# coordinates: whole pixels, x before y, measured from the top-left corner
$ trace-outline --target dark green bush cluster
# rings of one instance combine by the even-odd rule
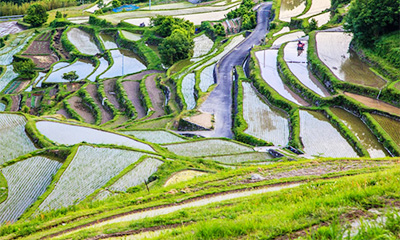
[[[112,23],[109,22],[104,19],[97,18],[95,15],[90,15],[89,18],[89,24],[101,27],[113,27]]]
[[[201,31],[205,31],[207,35],[214,39],[218,36],[225,36],[225,30],[222,24],[220,23],[213,25],[211,25],[211,23],[207,21],[205,21],[201,23],[200,29]]]
[[[232,19],[240,17],[242,18],[242,27],[241,25],[242,30],[246,30],[253,29],[257,24],[257,20],[256,13],[252,9],[255,4],[252,0],[243,0],[239,8],[233,10],[227,14],[227,19]]]

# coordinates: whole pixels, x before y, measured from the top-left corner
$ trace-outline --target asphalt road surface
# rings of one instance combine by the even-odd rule
[[[262,3],[257,11],[257,25],[253,32],[246,39],[223,58],[217,65],[217,86],[203,104],[201,105],[200,110],[206,112],[214,114],[215,120],[214,130],[207,132],[197,132],[197,134],[207,137],[220,137],[233,138],[233,134],[231,129],[232,125],[232,68],[237,65],[241,65],[245,59],[253,45],[260,45],[265,36],[268,31],[269,20],[272,3],[268,2],[269,3]]]

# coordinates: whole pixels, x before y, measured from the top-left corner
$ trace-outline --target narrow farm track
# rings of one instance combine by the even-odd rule
[[[232,138],[233,134],[231,129],[232,125],[232,120],[231,116],[232,112],[232,68],[237,65],[241,65],[245,59],[253,45],[259,45],[264,37],[268,30],[269,19],[272,3],[262,3],[257,12],[257,25],[251,35],[247,37],[244,41],[235,48],[227,55],[218,62],[216,70],[217,80],[217,87],[212,91],[210,95],[200,108],[201,111],[214,114],[215,118],[215,130],[210,133],[208,137],[223,137]],[[203,135],[199,132],[200,135]]]
[[[49,239],[57,236],[70,234],[82,229],[90,227],[93,228],[102,226],[109,224],[127,221],[132,221],[142,219],[148,217],[153,217],[167,214],[178,211],[185,208],[204,206],[210,204],[254,195],[278,191],[285,189],[292,188],[300,186],[301,182],[297,181],[298,182],[282,183],[251,188],[238,189],[225,192],[221,192],[193,198],[185,200],[179,203],[170,204],[135,210],[119,214],[101,219],[78,226],[42,237],[41,239]]]

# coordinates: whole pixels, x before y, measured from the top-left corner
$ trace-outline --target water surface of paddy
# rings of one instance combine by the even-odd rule
[[[399,147],[400,145],[400,122],[390,118],[383,116],[375,114],[371,114],[371,115],[380,125],[385,131],[393,140]]]
[[[89,55],[94,55],[98,53],[100,53],[100,51],[94,41],[93,36],[86,32],[77,28],[71,28],[67,33],[68,40],[78,49],[81,53]]]
[[[76,72],[79,77],[77,80],[78,81],[85,79],[89,74],[93,72],[94,68],[94,67],[91,61],[87,60],[80,59],[78,60],[72,64],[66,67],[60,68],[59,70],[55,71],[54,71],[49,75],[45,81],[48,82],[69,82],[69,81],[62,78],[64,73],[67,73],[72,71],[76,71]]]
[[[129,32],[130,31],[121,30],[121,34],[127,39],[133,41],[138,41],[140,40],[142,36],[141,34]]]
[[[388,156],[388,154],[384,147],[379,142],[377,138],[373,134],[369,128],[357,117],[350,113],[342,109],[338,108],[330,108],[331,111],[350,129],[361,143],[367,150],[371,157],[372,158],[379,158],[383,157]]]
[[[305,6],[306,1],[304,0],[282,0],[281,3],[279,18],[281,21],[290,22],[291,17],[294,17],[300,14],[304,11],[306,4]]]
[[[101,74],[107,69],[109,65],[107,60],[103,58],[101,58],[99,59],[100,63],[98,67],[94,73],[92,74],[87,78],[88,80],[93,82],[96,81],[96,77]]]
[[[145,65],[137,55],[132,52],[128,50],[110,50],[111,54],[114,61],[114,62],[113,66],[102,75],[101,74],[101,78],[111,78],[119,76],[121,76],[133,73],[139,72],[146,69]]]
[[[325,10],[330,8],[331,6],[331,0],[312,0],[312,3],[310,8],[305,14],[300,16],[299,18],[306,18],[315,15],[324,11]]]
[[[336,128],[332,126],[326,117],[322,113],[304,110],[300,110],[300,135],[304,148],[305,153],[312,155],[320,156],[325,157],[359,157],[355,151],[352,147]]]
[[[264,140],[268,142],[271,142],[275,145],[279,145],[284,146],[288,144],[289,138],[289,129],[288,116],[282,111],[278,110],[263,102],[256,93],[252,87],[250,83],[244,82],[242,83],[243,89],[243,117],[247,123],[248,127],[244,132],[248,134]]]
[[[372,87],[381,88],[386,84],[386,81],[381,78],[371,71],[368,65],[361,61],[357,54],[351,51],[349,53],[349,46],[352,39],[352,35],[341,32],[320,32],[316,34],[317,53],[320,59],[332,72],[340,80],[344,81]]]
[[[345,95],[350,97],[362,103],[368,107],[376,109],[383,111],[400,116],[400,108],[398,108],[396,107],[379,100],[373,98],[367,97],[360,95],[352,93],[346,92],[344,92]]]
[[[307,41],[303,41],[306,45],[303,51],[297,50],[297,42],[290,42],[285,46],[284,51],[284,58],[290,70],[300,81],[304,85],[319,95],[323,97],[330,96],[329,92],[325,89],[321,83],[316,79],[308,69],[307,64],[307,51],[308,43]]]
[[[305,34],[303,31],[298,31],[294,32],[291,33],[287,34],[286,34],[280,37],[274,41],[273,46],[279,46],[284,43],[286,42],[295,41],[300,38],[301,38],[306,35]]]
[[[116,43],[114,38],[112,37],[114,36],[112,36],[104,33],[100,33],[99,36],[104,45],[105,48],[108,49],[113,49],[118,48],[118,45]]]

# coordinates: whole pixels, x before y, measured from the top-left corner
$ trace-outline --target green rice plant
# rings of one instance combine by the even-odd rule
[[[198,36],[193,39],[194,43],[193,56],[193,58],[197,58],[201,56],[205,55],[210,52],[214,43],[213,42],[210,38],[208,38],[206,34],[201,34],[203,35]]]
[[[166,130],[134,130],[136,131],[131,130],[129,131],[121,131],[122,133],[127,135],[131,135],[139,139],[143,139],[145,141],[151,142],[159,144],[164,144],[180,142],[184,142],[187,141],[183,138],[173,133]]]

